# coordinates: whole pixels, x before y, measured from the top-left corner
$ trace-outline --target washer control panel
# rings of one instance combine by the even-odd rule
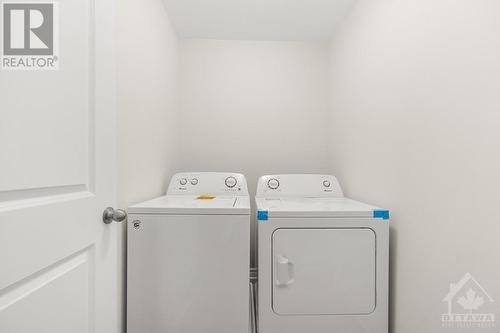
[[[246,180],[243,175],[238,173],[202,172],[188,172],[184,173],[176,173],[171,179],[167,192],[167,194],[172,195],[192,194],[194,195],[198,194],[229,195],[248,195],[248,189]]]
[[[257,188],[256,196],[259,197],[343,197],[343,192],[336,178],[332,175],[302,174],[283,174],[281,175],[269,175],[260,177]]]

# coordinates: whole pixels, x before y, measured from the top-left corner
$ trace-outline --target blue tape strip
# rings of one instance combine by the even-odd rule
[[[390,216],[390,214],[389,210],[374,210],[373,213],[373,218],[381,218],[385,220],[388,220]]]
[[[260,221],[267,221],[268,219],[268,211],[258,211],[257,214],[257,219]]]

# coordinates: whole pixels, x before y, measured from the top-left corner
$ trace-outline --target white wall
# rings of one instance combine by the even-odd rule
[[[178,72],[178,41],[161,0],[136,1],[132,0],[120,0],[118,8],[118,98],[119,122],[119,160],[120,164],[119,187],[119,201],[122,206],[148,199],[164,193],[175,167],[179,133],[177,125],[178,119],[178,92],[177,88]]]
[[[161,0],[119,0],[117,11],[117,33],[118,133],[119,172],[118,179],[119,207],[124,208],[133,203],[153,198],[164,193],[171,175],[175,170],[179,133],[177,129],[178,115],[177,91],[178,69],[178,41]],[[123,253],[125,253],[125,238],[122,238],[121,245]],[[124,268],[125,261],[121,264]]]
[[[246,175],[253,197],[257,179],[260,175],[272,173],[326,172],[328,157],[327,141],[328,87],[328,74],[329,50],[328,43],[273,42],[203,40],[183,40],[180,44],[180,104],[181,108],[180,129],[180,166],[182,170],[230,171],[241,172]]]
[[[392,265],[391,286],[392,310],[391,314],[392,332],[410,333],[455,331],[441,327],[440,314],[447,312],[446,304],[441,302],[448,291],[449,283],[456,282],[467,272],[471,273],[497,302],[480,307],[480,312],[496,312],[498,318],[500,307],[500,216],[498,212],[500,192],[500,2],[493,0],[426,0],[420,1],[360,0],[339,31],[332,44],[331,90],[332,102],[330,128],[332,172],[338,175],[348,195],[389,208],[392,215]],[[471,332],[493,332],[495,329],[465,329]]]

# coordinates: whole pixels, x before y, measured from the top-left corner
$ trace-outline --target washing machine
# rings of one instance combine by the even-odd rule
[[[165,196],[128,207],[127,328],[128,333],[198,333],[202,332],[233,333],[247,333],[249,325],[249,285],[250,207],[246,180],[243,175],[235,173],[196,172],[174,174]]]
[[[336,178],[330,175],[265,175],[259,179],[256,197],[258,233],[258,323],[259,333],[305,333],[388,333],[389,211],[346,198]]]

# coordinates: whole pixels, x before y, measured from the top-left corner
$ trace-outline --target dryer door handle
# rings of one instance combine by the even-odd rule
[[[277,286],[284,287],[289,285],[294,282],[294,266],[293,262],[286,257],[282,255],[277,255],[275,258],[275,283]]]

